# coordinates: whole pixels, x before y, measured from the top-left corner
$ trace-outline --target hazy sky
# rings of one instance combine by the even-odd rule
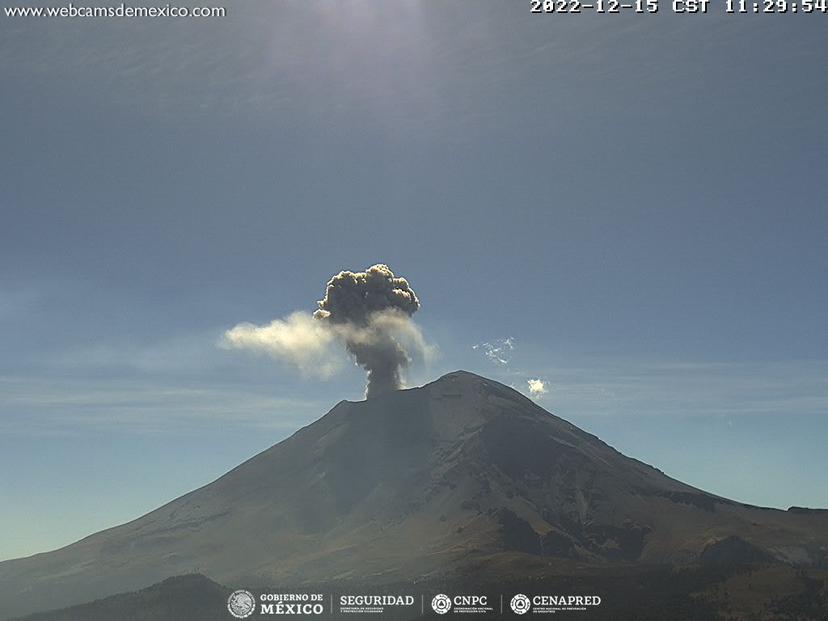
[[[384,261],[411,281],[423,304],[416,318],[440,356],[408,374],[413,385],[462,367],[528,390],[527,379],[545,380],[542,404],[626,453],[711,492],[758,504],[827,506],[828,385],[826,156],[828,152],[828,44],[823,15],[703,16],[645,15],[529,15],[527,2],[502,1],[277,0],[229,3],[225,20],[10,19],[0,14],[0,559],[44,551],[132,518],[208,481],[323,414],[341,398],[359,399],[363,373],[353,368],[322,384],[272,360],[216,346],[223,331],[244,320],[261,324],[299,309],[312,311],[332,273]],[[513,337],[508,365],[493,361],[473,345]]]

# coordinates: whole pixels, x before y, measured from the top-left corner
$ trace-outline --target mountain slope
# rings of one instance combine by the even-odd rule
[[[223,584],[296,584],[351,580],[382,582],[456,575],[462,572],[529,572],[532,558],[554,557],[598,564],[617,562],[673,563],[779,559],[802,563],[825,563],[828,540],[828,519],[819,512],[788,512],[744,506],[697,490],[619,452],[499,383],[459,371],[421,388],[397,392],[364,402],[341,402],[325,416],[209,484],[127,524],[98,533],[65,548],[0,564],[0,618],[78,603],[122,591],[137,589],[195,568]]]
[[[34,614],[26,617],[20,621],[111,621],[115,618],[119,621],[146,621],[163,619],[173,621],[226,621],[229,617],[226,606],[229,590],[199,574],[191,574],[170,578],[137,592],[123,593],[66,609]]]

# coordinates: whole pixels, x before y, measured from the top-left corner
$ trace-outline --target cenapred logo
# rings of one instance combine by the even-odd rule
[[[246,618],[250,616],[254,613],[256,606],[256,600],[252,593],[246,590],[237,590],[229,595],[227,606],[228,610],[233,617],[240,619]]]
[[[451,608],[451,599],[447,595],[443,594],[437,594],[432,600],[431,604],[434,611],[438,614],[444,614],[448,613]]]
[[[535,595],[531,598],[519,592],[510,599],[510,607],[515,614],[522,615],[530,611],[534,614],[586,611],[593,607],[601,606],[602,601],[600,596],[596,595]]]
[[[527,613],[531,609],[531,604],[530,600],[526,595],[522,594],[517,594],[510,600],[510,606],[513,612],[520,615]]]

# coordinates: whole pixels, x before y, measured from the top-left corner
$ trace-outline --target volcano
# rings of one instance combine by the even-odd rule
[[[653,467],[621,454],[598,438],[553,415],[509,387],[460,370],[422,387],[389,393],[363,402],[343,401],[318,420],[212,482],[132,522],[112,528],[55,551],[0,563],[0,619],[62,607],[145,587],[169,577],[197,571],[224,585],[265,584],[301,585],[359,581],[376,585],[444,578],[532,574],[561,562],[595,565],[660,564],[783,563],[796,566],[825,567],[828,563],[828,514],[819,510],[759,508],[725,499],[676,481]]]

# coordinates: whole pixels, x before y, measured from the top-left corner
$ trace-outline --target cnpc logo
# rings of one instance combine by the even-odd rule
[[[438,594],[432,600],[432,609],[438,614],[445,614],[454,608],[456,612],[480,612],[480,609],[488,606],[487,595],[457,595],[452,598],[445,594]]]
[[[437,594],[432,600],[432,609],[438,614],[444,614],[448,613],[452,605],[451,600],[447,595],[443,594]]]

